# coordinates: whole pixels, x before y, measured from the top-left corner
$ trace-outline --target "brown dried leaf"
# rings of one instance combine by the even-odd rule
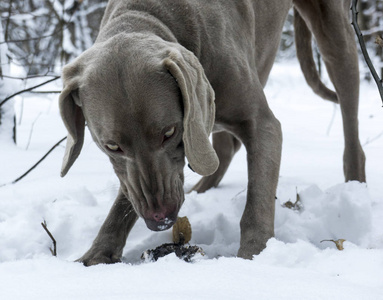
[[[296,210],[300,210],[302,207],[299,193],[298,192],[297,190],[296,192],[296,199],[295,203],[294,203],[290,200],[284,203],[282,206],[290,209]]]
[[[185,244],[189,242],[191,240],[192,232],[191,226],[189,221],[187,217],[183,217],[179,217],[173,227],[173,242],[176,244]]]
[[[383,48],[383,40],[381,36],[377,35],[375,41],[376,44]]]
[[[347,240],[343,239],[339,239],[337,240],[322,240],[321,243],[325,241],[329,241],[334,242],[338,250],[344,250],[343,243]]]

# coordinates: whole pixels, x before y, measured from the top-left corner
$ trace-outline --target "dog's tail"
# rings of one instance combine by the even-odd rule
[[[324,99],[338,104],[338,98],[336,93],[325,86],[321,80],[314,61],[311,43],[312,39],[312,35],[311,32],[297,10],[294,7],[294,23],[295,39],[297,56],[303,73],[307,83],[312,89],[315,93]]]

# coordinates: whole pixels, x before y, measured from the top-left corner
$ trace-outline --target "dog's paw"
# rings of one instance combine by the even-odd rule
[[[214,173],[213,175],[203,177],[191,190],[191,191],[195,191],[198,193],[203,193],[210,189],[214,187],[217,187],[219,183],[222,178],[218,178]]]
[[[238,251],[237,257],[238,257],[251,260],[254,256],[260,254],[266,247],[266,242],[259,242],[261,241],[256,242],[255,240],[252,240],[246,243],[241,243],[241,245]]]
[[[252,253],[254,252],[247,250],[249,249],[244,249],[241,247],[238,251],[237,257],[245,259],[247,259],[251,260],[255,254],[256,253]]]
[[[76,260],[76,262],[80,262],[84,264],[84,266],[90,266],[100,264],[109,264],[120,263],[121,261],[121,257],[114,254],[110,252],[95,250],[90,249],[89,251],[85,253],[82,257]]]

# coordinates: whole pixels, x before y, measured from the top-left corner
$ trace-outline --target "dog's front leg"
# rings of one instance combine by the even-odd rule
[[[120,189],[119,193],[109,213],[91,247],[78,261],[83,263],[85,266],[89,266],[99,264],[109,264],[119,262],[121,261],[122,253],[124,247],[129,233],[138,218],[138,217],[130,201],[125,196]]]
[[[238,256],[247,259],[251,259],[253,255],[259,254],[266,246],[267,241],[274,236],[274,228],[275,196],[279,173],[281,154],[282,135],[279,121],[274,116],[268,107],[262,89],[259,96],[262,100],[260,102],[262,107],[257,114],[253,121],[248,121],[241,124],[240,137],[244,144],[247,150],[248,172],[248,189],[246,206],[240,224],[241,231],[240,248],[238,252]]]

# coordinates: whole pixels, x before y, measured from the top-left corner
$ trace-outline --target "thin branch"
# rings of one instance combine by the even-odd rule
[[[376,136],[371,139],[368,138],[364,144],[362,145],[363,147],[369,144],[383,136],[383,131]]]
[[[42,86],[56,80],[60,78],[60,76],[57,76],[53,78],[40,84],[18,92],[6,98],[1,102],[0,103],[0,107],[7,102],[7,101],[16,96],[23,93],[28,92],[34,89]]]
[[[56,19],[60,21],[61,23],[62,19],[60,15],[59,15],[54,6],[51,2],[50,0],[45,0],[45,3],[47,3],[49,7],[51,12],[53,12],[56,17]]]
[[[26,150],[28,150],[31,140],[32,136],[35,123],[36,123],[40,116],[41,116],[42,112],[41,111],[33,122],[31,126],[30,132],[26,148]]]
[[[45,74],[47,75],[42,74],[40,75],[32,75],[24,77],[18,77],[6,75],[3,75],[4,79],[5,78],[20,80],[25,80],[37,78],[46,77],[57,77],[57,75],[51,75]]]
[[[0,46],[1,44],[10,43],[14,43],[30,41],[39,40],[47,38],[50,38],[56,35],[57,34],[61,34],[61,32],[65,29],[67,29],[72,20],[73,15],[75,11],[73,11],[69,16],[67,21],[62,18],[59,16],[58,20],[63,23],[62,24],[58,30],[55,30],[52,34],[40,36],[41,37],[36,37],[24,39],[14,40],[9,40],[5,42],[0,42]],[[55,13],[56,13],[55,9],[54,12]]]
[[[343,239],[340,239],[336,240],[324,240],[320,241],[320,243],[325,242],[331,242],[335,243],[336,246],[338,250],[344,250],[344,248],[343,243],[347,240]]]
[[[80,5],[81,3],[82,5],[83,0],[75,0],[73,3],[72,7],[71,7],[67,9],[66,8],[66,12],[72,15],[74,14]]]
[[[28,93],[37,94],[58,94],[62,92],[60,91],[31,91]]]
[[[40,164],[49,154],[65,140],[68,138],[66,137],[64,137],[53,146],[51,148],[44,156],[29,169],[23,174],[16,179],[9,183],[0,185],[0,187],[2,187],[10,184],[14,184],[21,180]]]
[[[37,37],[33,37],[24,39],[14,40],[8,40],[7,43],[15,43],[31,41],[42,40],[40,39],[50,38],[54,36],[59,33],[60,33],[59,29],[58,31],[55,31],[51,34],[43,36]],[[0,46],[2,44],[5,44],[5,42],[0,42]]]
[[[66,136],[59,141],[52,147],[51,148],[43,157],[28,170],[22,175],[13,181],[12,180],[12,184],[14,184],[21,180],[23,178],[28,174],[42,162],[49,154],[65,140],[68,138]]]
[[[9,27],[10,21],[12,10],[12,8],[13,0],[11,0],[9,4],[8,13],[8,17],[6,22],[5,31],[4,41],[7,42],[9,34]]]
[[[34,13],[36,12],[31,12],[21,11],[15,7],[15,8],[11,13],[10,19],[17,17],[16,18],[21,21],[28,20],[29,20],[32,18],[41,18],[46,16],[44,15]],[[0,19],[5,19],[8,17],[5,17],[5,12],[2,13],[2,15],[0,11]]]
[[[383,88],[382,81],[378,75],[372,63],[367,50],[366,47],[363,37],[363,35],[358,25],[357,18],[358,13],[357,8],[357,4],[358,0],[352,0],[351,10],[352,10],[352,24],[354,28],[356,34],[364,57],[367,64],[374,79],[378,88],[382,102],[383,102]]]
[[[52,254],[52,255],[56,257],[57,255],[56,241],[55,239],[49,230],[48,231],[47,225],[45,219],[44,222],[41,223],[42,226],[48,235],[51,239],[53,243],[53,249],[51,248],[49,248]]]

